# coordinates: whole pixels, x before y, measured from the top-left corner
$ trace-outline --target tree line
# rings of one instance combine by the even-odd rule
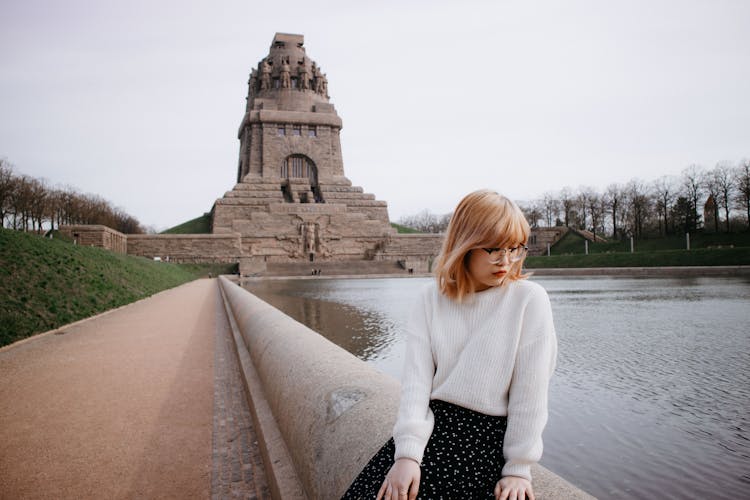
[[[27,175],[15,173],[12,165],[5,159],[0,158],[0,219],[3,227],[23,231],[40,233],[48,229],[56,229],[62,225],[83,224],[102,224],[124,233],[144,233],[143,228],[137,219],[98,195],[84,194],[71,187],[50,186],[45,179],[32,177]]]
[[[725,161],[719,162],[712,170],[694,164],[685,168],[679,176],[663,176],[649,183],[635,178],[624,184],[613,183],[603,190],[582,186],[576,189],[565,187],[558,191],[545,193],[541,198],[519,204],[532,228],[559,226],[565,226],[588,231],[598,236],[620,239],[631,237],[638,239],[688,233],[700,230],[716,232],[729,232],[743,229],[750,230],[750,160],[745,159],[735,164]],[[436,215],[426,210],[414,215],[402,217],[398,223],[424,232],[444,232],[452,214]]]

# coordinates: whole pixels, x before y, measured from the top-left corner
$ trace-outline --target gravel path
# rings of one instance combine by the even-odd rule
[[[243,392],[230,389],[234,383],[228,363],[237,361],[225,351],[216,351],[228,334],[216,280],[198,280],[106,314],[1,350],[0,359],[0,498],[222,498],[227,493],[240,498],[265,498],[264,475],[254,445],[252,425],[242,408]],[[238,460],[233,455],[240,455],[241,482],[227,474],[210,477]],[[223,427],[218,435],[214,431],[216,412]],[[225,445],[228,438],[241,445]]]

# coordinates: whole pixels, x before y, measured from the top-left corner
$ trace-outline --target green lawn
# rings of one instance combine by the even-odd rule
[[[741,232],[739,233],[696,233],[690,235],[690,243],[691,249],[721,248],[730,247],[738,248],[743,247],[750,247],[750,232]],[[635,240],[634,245],[636,252],[645,251],[686,250],[686,240],[685,235],[675,236],[670,236],[662,238],[654,238]],[[551,255],[585,254],[584,238],[574,232],[569,232],[551,248]],[[630,239],[619,241],[613,240],[606,243],[595,243],[589,242],[589,254],[599,253],[630,252]]]
[[[161,234],[207,234],[211,232],[210,227],[211,221],[210,214],[204,214],[204,215],[188,221],[161,232]]]
[[[421,234],[421,232],[415,229],[405,226],[392,222],[391,221],[391,226],[397,230],[399,234]]]
[[[750,265],[750,247],[738,248],[679,250],[641,251],[633,253],[626,252],[594,253],[588,255],[580,254],[542,256],[528,256],[524,266],[530,269],[539,268],[601,267],[645,267],[668,266],[707,266],[730,265]]]
[[[77,246],[59,239],[47,239],[40,236],[0,228],[0,297],[0,345],[5,345],[26,337],[129,303],[192,280],[209,272],[225,272],[228,266],[179,265],[153,261],[149,259],[113,253],[99,248]]]

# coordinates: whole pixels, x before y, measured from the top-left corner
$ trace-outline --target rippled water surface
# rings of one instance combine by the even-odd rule
[[[550,420],[544,434],[545,444],[543,464],[599,498],[750,498],[750,432],[748,426],[750,403],[750,280],[737,278],[683,278],[635,279],[602,277],[556,278],[533,278],[547,289],[552,302],[559,342],[558,366],[550,390]],[[404,354],[402,331],[415,297],[428,279],[301,280],[250,282],[246,288],[385,372],[399,378]]]

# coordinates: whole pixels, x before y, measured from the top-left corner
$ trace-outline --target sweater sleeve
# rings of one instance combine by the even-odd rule
[[[433,430],[434,417],[429,405],[435,368],[430,341],[428,315],[428,290],[424,290],[414,309],[406,330],[406,352],[402,380],[400,405],[397,420],[394,426],[393,433],[395,444],[395,459],[406,457],[421,463],[425,447]]]
[[[542,441],[542,432],[547,421],[548,412],[547,405],[549,381],[555,366],[557,350],[557,344],[549,299],[545,291],[540,287],[532,295],[523,313],[520,339],[510,386],[507,419],[507,426],[504,442],[504,455],[506,463],[502,470],[502,476],[518,476],[531,480],[530,466],[541,458],[543,446]]]

